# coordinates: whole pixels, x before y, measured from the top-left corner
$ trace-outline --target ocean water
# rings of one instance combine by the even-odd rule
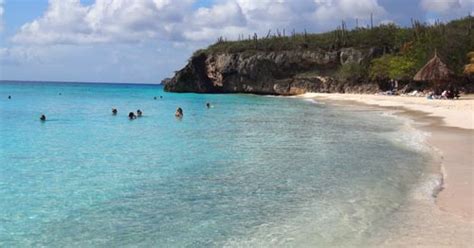
[[[60,83],[14,83],[2,82],[0,88],[0,247],[48,246],[61,247],[115,247],[119,246],[150,247],[295,247],[362,246],[391,232],[382,228],[403,206],[422,177],[427,159],[425,154],[417,149],[412,134],[403,129],[403,121],[376,110],[331,105],[300,99],[239,95],[176,94],[163,92],[162,86],[142,85]],[[144,116],[132,121],[127,118],[128,112],[142,109]],[[179,105],[184,111],[184,118],[176,119],[173,113]],[[39,117],[43,112],[47,117],[47,122],[40,122]],[[111,108],[118,108],[118,116],[111,115]],[[211,102],[212,108],[206,109],[205,102]]]

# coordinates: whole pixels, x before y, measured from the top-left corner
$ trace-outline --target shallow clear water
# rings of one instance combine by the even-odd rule
[[[373,236],[385,234],[378,227],[400,207],[423,171],[424,156],[411,150],[401,135],[401,121],[376,111],[326,105],[298,99],[241,95],[209,95],[164,93],[160,86],[142,85],[129,85],[34,83],[0,83],[0,246],[158,246],[191,247],[227,246],[305,246],[309,244],[324,246],[345,246],[362,245]],[[131,121],[127,117],[128,111],[144,111],[144,117]],[[173,117],[177,106],[183,107],[185,116],[180,120]],[[38,118],[43,112],[49,119],[43,123]],[[117,116],[110,115],[114,106],[119,112]],[[206,109],[205,102],[211,102],[214,108]]]

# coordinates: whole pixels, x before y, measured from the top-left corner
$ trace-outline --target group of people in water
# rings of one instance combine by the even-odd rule
[[[143,113],[140,109],[138,109],[136,114],[133,112],[129,112],[128,116],[130,120],[137,119],[135,118],[142,117]],[[114,116],[115,114],[116,116],[117,110],[115,108],[112,111]]]
[[[143,112],[139,109],[136,111],[136,115],[134,112],[129,112],[128,117],[131,120],[133,120],[143,116]],[[175,117],[180,118],[182,118],[184,115],[183,109],[180,107],[178,107],[175,113]],[[116,108],[112,108],[112,115],[116,115],[118,114],[118,110]],[[40,117],[41,122],[42,121],[46,121],[46,117],[43,113]],[[209,108],[211,107],[210,103],[206,103],[206,107]]]
[[[136,115],[134,112],[129,112],[128,117],[131,120],[133,120],[143,116],[143,112],[139,109],[136,111]],[[184,115],[183,109],[180,107],[176,108],[175,117],[180,118],[182,118]],[[41,114],[40,119],[40,121],[44,122],[47,119],[45,114]],[[118,110],[116,108],[112,108],[112,115],[116,115],[118,114]],[[207,101],[206,106],[208,109],[211,108],[211,104],[208,102]],[[8,99],[11,99],[11,97],[9,94]],[[154,99],[156,100],[157,98],[155,95]],[[160,100],[161,99],[164,97],[160,96]]]
[[[139,108],[136,112],[136,115],[134,112],[130,112],[128,115],[129,119],[132,120],[136,119],[137,118],[142,117],[143,113]],[[180,107],[178,107],[175,113],[175,117],[180,118],[182,118],[184,115],[183,109]],[[112,114],[115,115],[117,115],[118,112],[117,109],[113,108],[112,110]],[[211,107],[210,103],[206,103],[206,107],[209,108]]]

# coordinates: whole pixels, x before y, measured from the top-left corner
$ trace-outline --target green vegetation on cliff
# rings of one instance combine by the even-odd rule
[[[410,79],[416,72],[416,63],[414,59],[409,56],[403,55],[391,55],[387,54],[379,58],[373,59],[370,66],[369,72],[369,76],[371,80],[375,80],[382,79],[386,77],[397,79]]]
[[[255,35],[251,37],[237,41],[225,41],[221,39],[206,49],[197,51],[196,53],[214,54],[225,53],[247,53],[302,50],[335,50],[348,47],[359,49],[378,48],[381,52],[381,57],[376,58],[362,65],[342,65],[336,73],[337,77],[342,79],[355,75],[359,77],[374,80],[382,80],[387,78],[404,79],[409,79],[433,56],[435,49],[445,63],[458,75],[462,75],[465,66],[468,62],[466,54],[474,48],[474,32],[473,27],[474,17],[467,17],[462,19],[452,21],[448,23],[437,23],[433,25],[424,24],[414,21],[412,27],[400,27],[393,24],[383,25],[371,28],[358,28],[351,30],[340,28],[330,32],[318,34],[297,34],[293,33],[289,36],[281,35],[269,35],[264,38],[259,38]]]

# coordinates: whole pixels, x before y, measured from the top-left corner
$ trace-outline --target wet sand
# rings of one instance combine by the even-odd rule
[[[425,98],[415,97],[343,94],[311,94],[302,95],[301,97],[342,104],[359,104],[380,107],[397,115],[408,118],[414,121],[413,126],[418,129],[429,134],[425,143],[434,151],[433,162],[433,170],[442,176],[441,190],[434,199],[435,204],[421,200],[416,200],[410,204],[399,215],[408,222],[403,229],[397,228],[397,223],[393,223],[394,234],[392,238],[378,242],[388,246],[403,247],[407,245],[419,247],[472,247],[474,239],[474,105],[474,96],[465,96],[458,100],[429,100]]]

